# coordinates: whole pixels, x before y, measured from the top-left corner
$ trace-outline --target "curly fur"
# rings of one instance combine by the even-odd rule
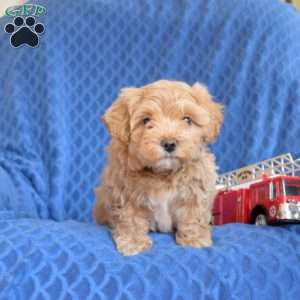
[[[140,88],[127,88],[122,90],[119,97],[104,115],[103,120],[112,136],[108,149],[109,159],[108,164],[102,175],[102,185],[95,190],[97,200],[94,210],[94,218],[96,222],[110,225],[118,250],[125,255],[133,255],[145,250],[151,246],[152,242],[147,234],[149,230],[166,232],[175,231],[177,244],[198,247],[211,245],[210,221],[212,203],[216,193],[216,170],[214,156],[208,151],[207,144],[213,141],[218,135],[223,118],[223,109],[221,105],[215,103],[205,87],[197,83],[191,86],[181,82],[161,80]],[[162,141],[172,141],[177,145],[173,153],[167,153],[162,146]]]

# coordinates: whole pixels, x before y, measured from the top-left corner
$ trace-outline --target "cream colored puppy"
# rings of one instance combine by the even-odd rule
[[[161,80],[140,88],[127,88],[122,90],[119,97],[105,113],[103,120],[107,126],[112,138],[108,148],[109,160],[106,168],[103,173],[101,186],[95,189],[97,200],[94,210],[94,218],[97,223],[107,224],[111,225],[113,238],[119,251],[125,255],[134,255],[151,247],[152,242],[148,235],[149,230],[165,232],[175,231],[177,243],[184,246],[203,247],[212,245],[210,225],[212,203],[216,193],[216,169],[214,157],[208,150],[207,145],[217,137],[223,119],[222,106],[214,102],[205,87],[197,83],[191,86],[181,82]]]

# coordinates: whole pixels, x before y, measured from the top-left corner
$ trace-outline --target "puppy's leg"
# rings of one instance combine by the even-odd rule
[[[207,247],[212,245],[211,232],[211,228],[209,224],[209,220],[210,212],[205,209],[194,199],[193,200],[184,202],[180,204],[175,211],[177,232],[176,233],[176,241],[179,245],[197,247]]]
[[[116,244],[117,248],[119,252],[126,256],[131,255],[135,255],[145,250],[146,250],[152,246],[152,241],[147,234],[149,230],[149,222],[148,213],[146,209],[136,209],[129,205],[128,206],[113,211],[112,228],[113,238]]]
[[[95,222],[95,223],[100,224],[108,224],[109,217],[107,212],[104,206],[104,201],[98,201],[95,206],[93,212],[93,218]]]
[[[105,208],[105,204],[104,202],[107,196],[108,196],[104,188],[100,187],[99,187],[95,189],[96,202],[95,206],[93,210],[93,218],[96,224],[108,224],[109,220],[109,217],[107,209]]]

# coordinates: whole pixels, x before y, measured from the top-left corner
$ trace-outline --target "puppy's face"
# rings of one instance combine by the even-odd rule
[[[176,90],[165,86],[147,89],[139,103],[132,108],[130,123],[130,136],[129,149],[132,157],[137,158],[143,167],[149,168],[155,172],[163,172],[177,169],[189,160],[196,159],[204,139],[204,127],[208,125],[209,121],[209,117],[208,112],[199,105],[196,102],[190,94],[181,89]]]
[[[198,159],[201,147],[211,141],[217,136],[222,120],[222,110],[221,106],[213,102],[210,95],[204,87],[198,84],[191,87],[181,82],[163,81],[159,81],[142,88],[136,89],[125,89],[121,94],[119,98],[110,108],[104,116],[104,120],[108,127],[113,138],[128,146],[128,163],[130,168],[139,170],[147,169],[157,173],[175,171],[183,166],[188,162]]]

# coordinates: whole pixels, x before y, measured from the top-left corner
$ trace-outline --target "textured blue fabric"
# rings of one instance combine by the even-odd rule
[[[215,247],[209,249],[197,250],[178,247],[170,235],[154,234],[154,250],[133,258],[123,258],[117,253],[106,227],[91,225],[91,211],[94,200],[93,189],[99,182],[99,173],[105,162],[104,148],[109,138],[107,131],[99,121],[99,117],[116,97],[119,89],[125,86],[139,86],[161,78],[181,80],[191,83],[198,81],[205,83],[217,100],[226,106],[225,121],[219,140],[212,146],[221,172],[288,151],[295,155],[299,154],[300,121],[300,16],[292,7],[275,1],[265,0],[163,0],[132,0],[112,1],[106,0],[76,1],[42,0],[37,2],[47,7],[47,14],[39,19],[46,27],[38,48],[21,47],[17,49],[10,47],[8,34],[0,29],[0,106],[1,110],[0,127],[0,299],[247,299],[299,299],[299,268],[300,232],[297,226],[282,228],[259,228],[237,225],[225,226],[214,230]],[[1,28],[13,18],[3,17],[0,21]]]
[[[165,234],[151,234],[155,244],[152,250],[133,257],[125,257],[115,251],[111,236],[106,227],[72,221],[58,222],[34,219],[0,220],[0,268],[2,275],[0,279],[0,299],[80,299],[132,299],[137,300],[141,299],[158,300],[181,299],[192,300],[196,299],[265,300],[298,299],[300,291],[299,255],[300,251],[300,227],[296,226],[281,228],[270,227],[260,228],[249,225],[228,225],[215,227],[213,234],[214,247],[201,250],[176,246],[173,237]]]

